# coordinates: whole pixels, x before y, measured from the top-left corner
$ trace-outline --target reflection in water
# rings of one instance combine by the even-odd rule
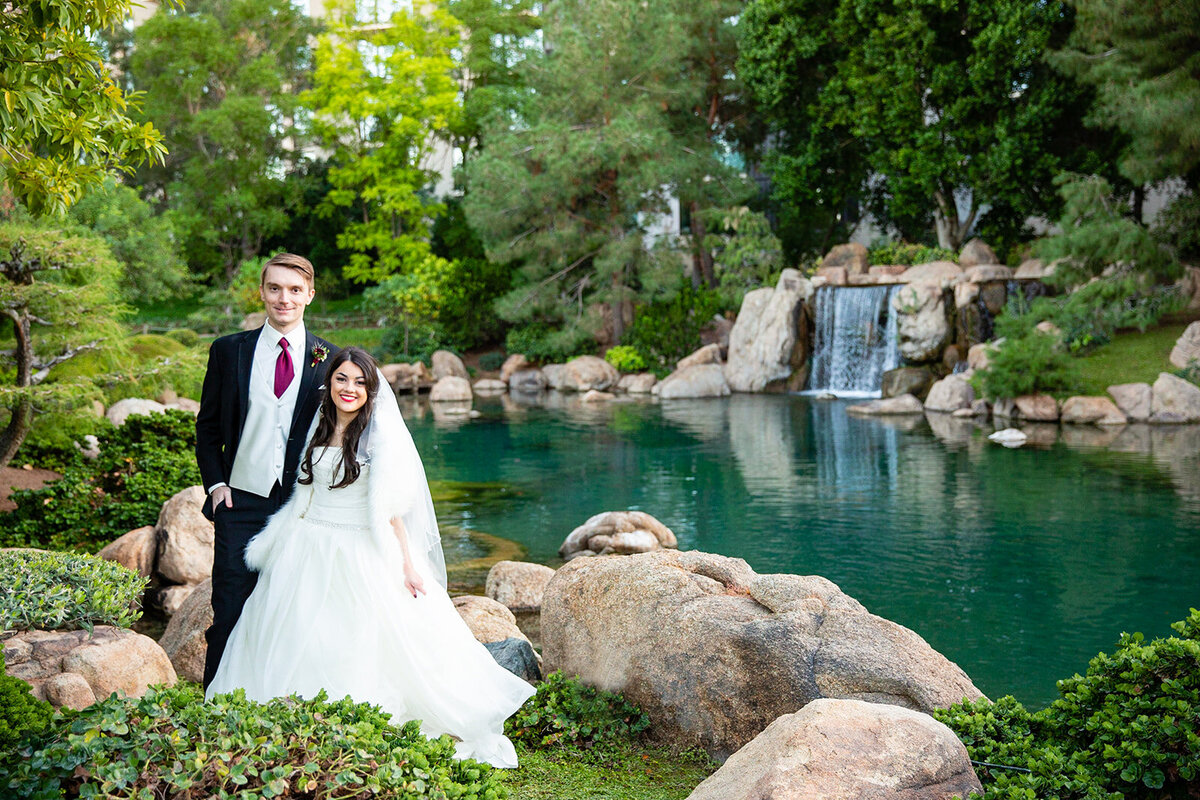
[[[758,571],[824,575],[876,613],[912,628],[964,668],[990,697],[1011,693],[1034,705],[1054,699],[1054,681],[1083,669],[1097,651],[1110,649],[1122,629],[1169,636],[1169,623],[1186,615],[1200,577],[1200,427],[1041,428],[1034,432],[1045,444],[1009,450],[985,441],[993,425],[941,415],[890,421],[847,417],[844,402],[752,395],[690,401],[582,404],[579,397],[548,393],[528,406],[517,398],[476,401],[481,417],[445,428],[406,412],[431,478],[498,483],[508,488],[501,501],[462,502],[459,525],[519,541],[533,560],[555,563],[557,548],[572,528],[599,511],[636,508],[650,512],[674,530],[682,547],[744,558]]]

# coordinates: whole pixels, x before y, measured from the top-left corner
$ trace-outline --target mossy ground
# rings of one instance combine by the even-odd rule
[[[1168,360],[1169,353],[1187,325],[1183,323],[1165,325],[1142,332],[1130,331],[1117,334],[1111,342],[1074,361],[1077,372],[1079,393],[1084,395],[1105,396],[1108,385],[1136,382],[1153,383],[1161,372],[1172,372],[1175,368]]]
[[[658,746],[629,743],[606,751],[606,758],[582,758],[570,751],[518,749],[519,769],[504,772],[503,779],[512,800],[683,800],[719,766],[705,754],[693,752],[675,753]]]

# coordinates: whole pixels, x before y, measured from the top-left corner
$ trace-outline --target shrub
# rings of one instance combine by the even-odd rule
[[[17,509],[0,516],[0,546],[29,546],[68,550],[94,550],[132,529],[155,522],[163,503],[178,491],[200,482],[194,455],[195,432],[193,415],[169,408],[164,414],[130,416],[123,425],[100,435],[100,457],[92,461],[80,460],[68,468],[61,479],[41,489],[16,491],[11,495]]]
[[[200,345],[200,337],[197,332],[189,328],[175,328],[166,332],[166,336],[178,342],[188,348],[194,347]]]
[[[618,694],[586,686],[577,677],[568,678],[560,670],[548,675],[535,694],[506,722],[505,731],[512,740],[534,748],[567,746],[582,749],[611,745],[640,733],[650,725],[648,717]]]
[[[620,372],[625,373],[632,373],[644,371],[647,366],[646,361],[636,349],[627,345],[619,345],[608,350],[605,355],[605,360]]]
[[[382,335],[379,347],[373,352],[380,363],[413,362],[420,361],[431,367],[432,353],[443,347],[439,332],[431,326],[407,325],[400,324],[387,328]]]
[[[148,580],[119,564],[89,555],[29,550],[0,551],[0,630],[56,629],[67,630],[84,629],[90,631],[96,623],[128,628],[140,618],[142,596]]]
[[[987,369],[977,371],[971,381],[981,394],[990,400],[1040,393],[1060,394],[1069,392],[1077,380],[1074,365],[1062,346],[1057,335],[1033,331],[1020,338],[1007,339],[990,353]]]
[[[957,264],[957,254],[953,251],[933,246],[917,244],[901,241],[895,242],[876,242],[869,248],[868,255],[870,265],[904,265],[908,266],[936,261],[949,261]]]
[[[637,310],[634,320],[626,334],[623,343],[633,347],[643,358],[651,370],[661,377],[670,372],[676,362],[700,347],[700,332],[713,318],[723,310],[721,298],[716,291],[701,289],[693,289],[689,283],[683,283],[673,298],[644,305]]]
[[[505,346],[506,353],[522,353],[532,361],[538,363],[562,363],[576,356],[591,353],[595,347],[595,339],[585,331],[576,328],[554,329],[544,323],[537,322],[510,329],[506,335]]]
[[[22,680],[5,674],[6,664],[0,647],[0,753],[12,753],[22,742],[40,737],[50,726],[54,710],[50,704],[33,696],[29,685]]]
[[[1200,620],[1200,611],[1192,609],[1189,618],[1172,626],[1180,635],[1145,644],[1141,634],[1122,634],[1113,655],[1100,654],[1091,661],[1086,674],[1058,682],[1061,697],[1044,710],[1031,713],[1010,696],[995,702],[963,702],[934,714],[957,733],[974,760],[1011,768],[979,766],[977,772],[983,784],[985,799],[1055,797],[1061,800],[1152,800],[1193,797],[1200,786]]]
[[[479,358],[479,368],[485,371],[497,371],[502,367],[506,357],[504,353],[499,351],[490,351],[482,354]]]
[[[454,743],[448,735],[431,741],[420,734],[417,722],[399,728],[389,725],[389,715],[374,707],[345,700],[330,702],[323,694],[308,702],[290,698],[259,704],[246,700],[242,691],[204,702],[199,686],[182,684],[171,688],[152,687],[141,699],[113,696],[72,716],[53,737],[28,749],[28,756],[13,766],[7,778],[7,791],[30,800],[57,800],[63,797],[147,798],[152,797],[311,797],[315,798],[356,797],[457,798],[476,800],[498,800],[507,794],[490,765],[453,759]]]

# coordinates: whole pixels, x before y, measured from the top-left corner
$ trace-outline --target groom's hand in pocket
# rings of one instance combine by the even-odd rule
[[[218,508],[222,506],[229,508],[233,508],[231,488],[227,485],[216,487],[211,493],[212,506],[214,515]]]

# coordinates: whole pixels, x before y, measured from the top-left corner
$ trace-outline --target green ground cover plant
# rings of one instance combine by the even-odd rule
[[[62,550],[94,551],[134,528],[154,523],[163,503],[178,491],[200,482],[194,456],[195,418],[187,413],[169,408],[164,414],[130,416],[123,425],[100,434],[100,456],[92,461],[77,456],[67,467],[61,479],[41,489],[16,491],[11,495],[17,509],[0,516],[0,546],[35,547]]]
[[[1089,664],[1087,673],[1058,682],[1061,697],[1042,711],[1030,712],[1012,697],[961,703],[935,713],[935,717],[953,729],[966,745],[973,760],[1003,767],[976,766],[986,800],[1021,800],[1053,797],[1062,800],[1176,800],[1195,797],[1200,789],[1200,612],[1192,608],[1188,618],[1172,626],[1179,635],[1146,642],[1141,634],[1122,634],[1112,654],[1100,653]]]
[[[415,721],[398,728],[389,724],[390,716],[373,706],[319,696],[308,702],[286,697],[263,705],[246,700],[241,691],[205,702],[198,685],[182,684],[169,688],[153,687],[140,699],[112,696],[80,712],[64,712],[50,734],[25,747],[7,767],[0,789],[28,800],[58,800],[81,797],[132,798],[170,797],[183,798],[361,797],[450,798],[465,800],[500,800],[508,795],[495,771],[489,765],[453,759],[454,743],[447,735],[433,741],[421,735]]]
[[[142,596],[149,580],[119,564],[85,554],[23,550],[0,552],[0,631],[16,631],[33,629],[56,630],[91,630],[96,623],[128,628],[141,617]]]
[[[50,725],[53,717],[53,707],[48,703],[32,696],[30,687],[25,681],[5,674],[5,662],[2,648],[0,648],[0,753],[14,752],[23,741],[40,738]]]
[[[636,736],[649,728],[649,717],[618,694],[584,685],[578,678],[569,678],[560,671],[552,673],[538,686],[536,694],[506,722],[506,734],[512,740],[534,748],[567,747],[582,750],[603,748]]]

